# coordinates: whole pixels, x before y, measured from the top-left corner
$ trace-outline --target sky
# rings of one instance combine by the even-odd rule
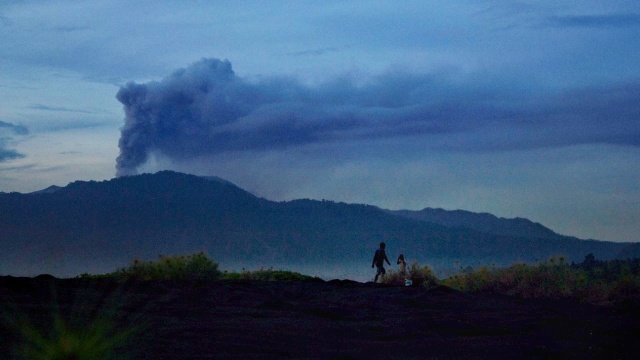
[[[486,212],[505,218],[525,217],[564,235],[612,241],[640,241],[640,23],[639,1],[497,1],[194,1],[0,0],[0,192],[30,192],[79,180],[105,180],[119,176],[170,169],[199,175],[217,175],[259,196],[276,201],[306,198],[370,204],[389,209],[420,209],[428,207]]]

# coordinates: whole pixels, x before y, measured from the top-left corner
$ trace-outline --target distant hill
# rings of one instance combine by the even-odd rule
[[[640,258],[640,243],[627,243],[619,253],[618,258],[619,259]]]
[[[30,193],[32,194],[51,193],[55,192],[61,189],[62,189],[62,187],[54,185],[52,185],[44,189]]]
[[[369,274],[372,254],[380,241],[387,242],[391,261],[402,251],[407,258],[442,269],[465,265],[495,264],[500,265],[521,261],[529,262],[561,254],[574,261],[580,261],[591,252],[599,259],[615,259],[628,244],[578,239],[559,235],[526,219],[500,220],[490,215],[427,209],[417,212],[392,212],[372,206],[302,199],[284,202],[275,202],[260,198],[220,178],[207,178],[167,171],[157,173],[117,178],[106,181],[77,181],[66,186],[28,194],[12,193],[0,194],[0,274],[23,275],[49,273],[59,276],[72,276],[83,272],[100,273],[128,265],[133,258],[150,259],[162,254],[182,254],[204,250],[226,269],[270,267],[286,268],[322,276],[348,277],[357,272]]]
[[[515,218],[511,219],[499,218],[494,215],[487,213],[477,213],[461,210],[448,211],[440,208],[436,209],[430,208],[417,211],[404,210],[392,211],[387,212],[399,215],[405,217],[434,223],[449,227],[464,227],[484,232],[502,236],[508,236],[528,238],[560,238],[561,236],[540,224],[523,218]]]

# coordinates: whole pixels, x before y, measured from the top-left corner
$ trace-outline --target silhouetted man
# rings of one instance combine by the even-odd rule
[[[380,275],[384,276],[386,273],[384,266],[384,261],[386,261],[389,266],[391,265],[386,255],[385,249],[386,245],[383,241],[380,244],[380,248],[376,250],[372,264],[372,268],[377,265],[377,272],[374,279],[374,284]]]

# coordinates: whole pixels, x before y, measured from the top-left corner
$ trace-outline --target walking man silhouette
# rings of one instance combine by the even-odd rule
[[[381,274],[383,277],[386,273],[384,266],[384,261],[386,261],[389,266],[391,265],[386,255],[385,249],[386,245],[383,241],[380,244],[380,248],[376,250],[374,256],[371,268],[372,267],[377,266],[377,272],[374,279],[374,283],[376,283],[378,278]]]

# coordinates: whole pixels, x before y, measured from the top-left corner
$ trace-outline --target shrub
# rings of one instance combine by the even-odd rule
[[[405,280],[409,278],[404,274],[403,274],[398,271],[394,271],[393,269],[388,269],[390,270],[387,270],[386,274],[380,278],[380,282],[384,284],[400,286],[404,286],[405,284]]]
[[[612,302],[625,302],[640,301],[640,277],[636,276],[629,275],[625,275],[617,281],[613,283],[609,290],[608,296],[608,300]]]
[[[464,291],[474,292],[485,291],[490,291],[530,298],[548,297],[553,298],[565,297],[572,294],[576,277],[562,256],[557,258],[551,258],[545,262],[535,265],[515,264],[507,268],[500,269],[484,267],[448,278],[444,280],[445,285]]]
[[[415,260],[409,268],[408,272],[409,274],[409,278],[413,283],[415,285],[419,285],[427,287],[432,287],[438,285],[438,280],[433,273],[431,269],[427,266],[419,266]]]
[[[477,270],[468,272],[466,274],[466,278],[464,283],[467,291],[477,292],[480,291],[492,290],[495,285],[495,271],[484,266]]]
[[[205,253],[201,252],[200,253],[184,256],[159,256],[158,261],[150,261],[144,262],[138,259],[134,260],[133,264],[127,268],[121,269],[109,275],[119,278],[130,280],[216,280],[222,275],[218,268],[218,264],[210,259]]]
[[[404,285],[407,279],[411,280],[413,285],[416,286],[432,287],[438,285],[438,280],[428,266],[420,266],[415,260],[409,267],[406,275],[393,270],[388,270],[386,274],[382,277],[381,282],[385,284],[396,285]]]
[[[527,298],[573,298],[580,301],[595,304],[640,302],[640,263],[639,259],[627,260],[598,261],[592,256],[586,256],[584,263],[568,265],[564,257],[553,257],[544,262],[533,265],[515,264],[509,267],[499,269],[483,267],[479,269],[456,274],[443,280],[443,284],[456,289],[469,292],[489,291]]]

